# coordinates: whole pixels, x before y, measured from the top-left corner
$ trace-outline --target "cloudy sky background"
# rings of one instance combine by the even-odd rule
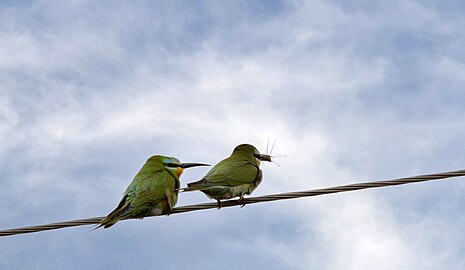
[[[118,204],[121,194],[148,157],[154,154],[175,156],[185,162],[216,162],[227,156],[238,143],[248,142],[265,152],[267,139],[278,138],[274,152],[288,155],[278,160],[281,165],[263,164],[264,180],[254,195],[319,188],[356,182],[386,179],[465,168],[464,158],[465,78],[465,4],[461,1],[392,1],[374,4],[370,1],[232,1],[225,3],[189,1],[2,1],[0,5],[0,167],[1,229],[106,215]],[[276,269],[465,269],[464,203],[465,179],[450,180],[257,205],[122,222],[107,230],[89,231],[91,226],[0,238],[0,269],[123,269],[134,268],[197,269],[240,269],[256,267]],[[181,180],[184,184],[202,177],[209,168],[187,169]],[[204,202],[208,199],[199,193],[181,195],[178,205]]]

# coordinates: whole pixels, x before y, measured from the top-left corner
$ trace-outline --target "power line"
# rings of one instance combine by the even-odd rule
[[[352,191],[373,188],[401,185],[411,183],[422,182],[456,177],[465,176],[465,169],[455,171],[409,177],[383,181],[366,182],[320,189],[276,194],[246,198],[240,201],[238,200],[230,200],[221,202],[221,208],[243,205],[281,200],[284,200],[323,195],[327,194]],[[98,224],[105,217],[94,217],[92,218],[82,219],[35,226],[24,227],[0,231],[0,236],[6,236],[44,231],[77,226]],[[170,214],[176,214],[195,211],[217,208],[217,202],[212,203],[207,203],[192,205],[182,206],[174,208]]]

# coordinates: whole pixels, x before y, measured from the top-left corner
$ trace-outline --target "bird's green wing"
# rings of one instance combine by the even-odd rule
[[[204,178],[205,179],[204,186],[215,186],[219,185],[224,186],[235,186],[254,182],[260,169],[253,164],[249,162],[243,160],[231,159],[226,159],[216,165]]]
[[[169,200],[173,199],[172,198],[172,192],[174,192],[177,180],[169,173],[164,170],[160,170],[153,174],[146,176],[142,176],[137,180],[137,184],[134,191],[130,193],[135,195],[131,199],[130,206],[135,208],[147,206],[152,206],[167,198],[169,196]]]
[[[149,207],[153,206],[165,199],[167,199],[170,207],[173,207],[177,199],[177,195],[174,191],[177,180],[170,174],[164,170],[160,170],[150,174],[138,174],[127,188],[120,203],[112,213],[110,213],[106,219],[110,221],[116,219],[121,219],[140,216],[145,214]]]

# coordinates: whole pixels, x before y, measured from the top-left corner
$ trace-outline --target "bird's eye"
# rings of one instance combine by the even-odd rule
[[[166,165],[167,167],[171,167],[176,168],[174,167],[179,167],[179,165],[175,163],[167,163]]]

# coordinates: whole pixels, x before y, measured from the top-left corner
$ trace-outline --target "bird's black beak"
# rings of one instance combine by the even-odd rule
[[[198,163],[183,163],[179,166],[184,169],[187,168],[189,168],[199,166],[211,166],[210,164]]]
[[[262,154],[258,154],[260,155],[256,155],[255,157],[260,160],[263,161],[271,162],[272,160],[270,155]]]

